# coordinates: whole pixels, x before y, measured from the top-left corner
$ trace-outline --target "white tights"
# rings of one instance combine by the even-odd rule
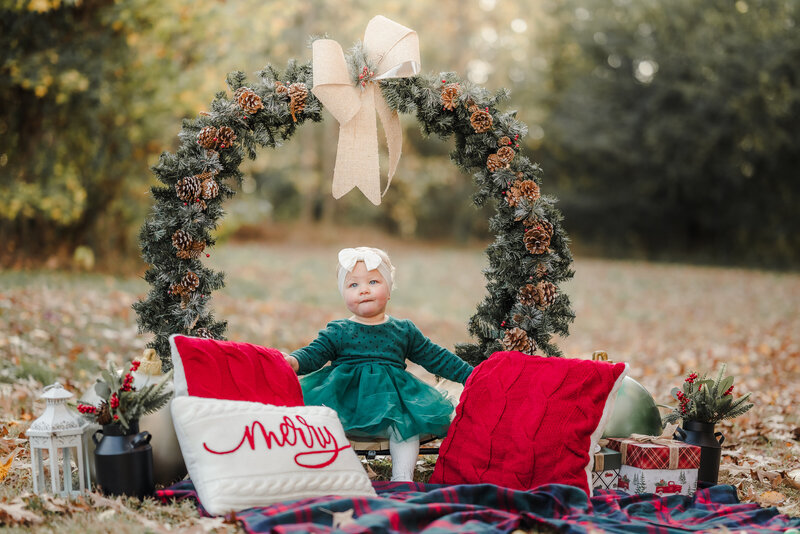
[[[420,447],[419,434],[403,441],[393,428],[389,440],[389,447],[392,460],[392,474],[391,481],[413,481],[413,477]]]

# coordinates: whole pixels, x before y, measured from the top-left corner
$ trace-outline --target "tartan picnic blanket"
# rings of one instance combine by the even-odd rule
[[[403,482],[373,482],[378,498],[347,498],[331,496],[298,500],[244,510],[234,515],[247,533],[323,533],[334,532],[357,533],[377,532],[474,533],[510,533],[518,529],[541,532],[590,533],[674,533],[710,531],[782,532],[791,528],[800,528],[800,519],[780,514],[775,507],[761,508],[758,504],[740,503],[735,488],[729,485],[719,485],[699,490],[691,497],[679,495],[659,496],[652,494],[630,495],[614,490],[598,490],[590,500],[584,492],[571,486],[552,484],[529,491],[519,491],[488,484],[458,485],[454,486]],[[197,500],[193,485],[187,480],[157,492],[157,497],[164,502],[189,498]],[[352,519],[334,528],[334,513],[346,512],[348,518],[352,509]],[[198,501],[200,514],[207,515]]]

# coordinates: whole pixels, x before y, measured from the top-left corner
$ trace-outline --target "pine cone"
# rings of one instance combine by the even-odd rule
[[[506,350],[517,351],[527,354],[532,354],[535,352],[536,348],[535,342],[529,338],[525,330],[518,327],[515,327],[506,331],[502,344]]]
[[[499,148],[497,152],[497,156],[505,163],[510,163],[513,159],[516,153],[511,147],[507,146],[502,146],[504,147]]]
[[[538,283],[536,287],[539,299],[535,306],[539,309],[544,309],[550,306],[554,301],[557,295],[557,289],[555,285],[549,282],[544,281]]]
[[[531,180],[524,180],[515,184],[519,191],[521,196],[523,196],[530,203],[532,203],[539,199],[541,195],[539,186],[535,181]]]
[[[493,122],[491,114],[487,110],[476,109],[472,114],[470,118],[470,122],[473,128],[476,133],[483,133],[491,130]]]
[[[176,254],[178,258],[186,260],[191,259],[195,259],[199,258],[201,254],[205,247],[205,242],[193,242],[189,248],[183,250],[179,250]]]
[[[504,168],[507,164],[496,154],[490,154],[487,160],[487,167],[491,172],[495,172],[500,169]]]
[[[554,230],[554,228],[552,224],[546,220],[542,219],[537,219],[536,227],[537,226],[542,226],[542,227],[548,235],[551,239],[552,238]]]
[[[178,198],[186,202],[192,201],[199,197],[201,183],[197,176],[190,176],[183,178],[176,183],[175,188]]]
[[[237,137],[235,134],[233,129],[227,126],[223,126],[218,129],[217,136],[219,142],[219,146],[221,149],[226,148],[230,148]]]
[[[506,136],[502,136],[498,141],[498,147],[501,147],[509,145],[512,143],[510,138]]]
[[[180,251],[186,250],[190,248],[193,242],[192,237],[188,233],[181,229],[178,229],[172,236],[172,243],[174,247]]]
[[[528,284],[519,289],[518,299],[521,304],[528,306],[533,306],[537,304],[541,299],[540,298],[539,291],[537,286],[532,284]]]
[[[277,94],[286,95],[288,94],[288,87],[281,82],[279,81],[274,82],[275,87],[275,91]]]
[[[514,182],[516,183],[510,187],[506,193],[506,199],[510,207],[515,207],[519,202],[521,198],[521,194],[519,190],[516,186],[518,182]]]
[[[542,263],[541,263],[537,265],[535,270],[535,274],[537,278],[541,279],[546,277],[548,273],[546,266]]]
[[[242,87],[236,91],[235,97],[236,95],[237,104],[247,113],[254,114],[264,107],[262,100],[254,91],[246,87]]]
[[[195,330],[195,336],[198,337],[208,339],[214,339],[214,337],[210,331],[206,328],[204,327],[200,327]]]
[[[207,126],[202,129],[198,135],[198,143],[205,148],[211,150],[215,150],[218,145],[218,132],[216,128],[212,126]]]
[[[182,277],[180,285],[190,292],[196,291],[199,286],[200,280],[198,275],[191,271],[189,271]]]
[[[441,96],[443,108],[452,112],[457,107],[458,103],[458,98],[460,91],[460,86],[456,83],[451,83],[442,87]]]
[[[288,89],[288,94],[290,98],[289,108],[294,122],[298,121],[296,117],[304,108],[308,94],[308,89],[304,83],[292,83]]]
[[[200,188],[202,197],[208,200],[212,199],[218,196],[219,192],[219,184],[212,178],[206,178],[202,183]]]
[[[524,241],[528,251],[532,254],[541,254],[547,251],[550,243],[551,236],[542,225],[529,228],[525,231]]]
[[[112,423],[112,418],[108,404],[106,402],[102,402],[100,407],[97,413],[96,419],[98,424],[103,425],[107,425]]]
[[[180,284],[172,284],[169,289],[169,292],[172,294],[182,295],[187,292],[187,288]]]

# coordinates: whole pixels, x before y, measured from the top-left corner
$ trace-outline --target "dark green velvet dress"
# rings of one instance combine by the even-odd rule
[[[435,344],[425,337],[411,321],[389,317],[386,322],[376,325],[366,325],[347,319],[331,321],[311,344],[292,353],[300,365],[298,373],[305,376],[300,380],[306,405],[324,405],[336,410],[347,434],[356,437],[389,437],[391,427],[404,439],[420,434],[446,435],[454,405],[444,394],[416,378],[405,370],[407,359],[420,365],[432,373],[463,384],[472,370],[471,366],[449,351]],[[329,360],[332,365],[323,367]]]

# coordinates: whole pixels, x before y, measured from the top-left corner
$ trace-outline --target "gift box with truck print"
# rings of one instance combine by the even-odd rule
[[[604,446],[602,446],[599,451],[595,453],[592,474],[592,489],[617,489],[617,481],[620,473],[621,461],[621,453]]]

